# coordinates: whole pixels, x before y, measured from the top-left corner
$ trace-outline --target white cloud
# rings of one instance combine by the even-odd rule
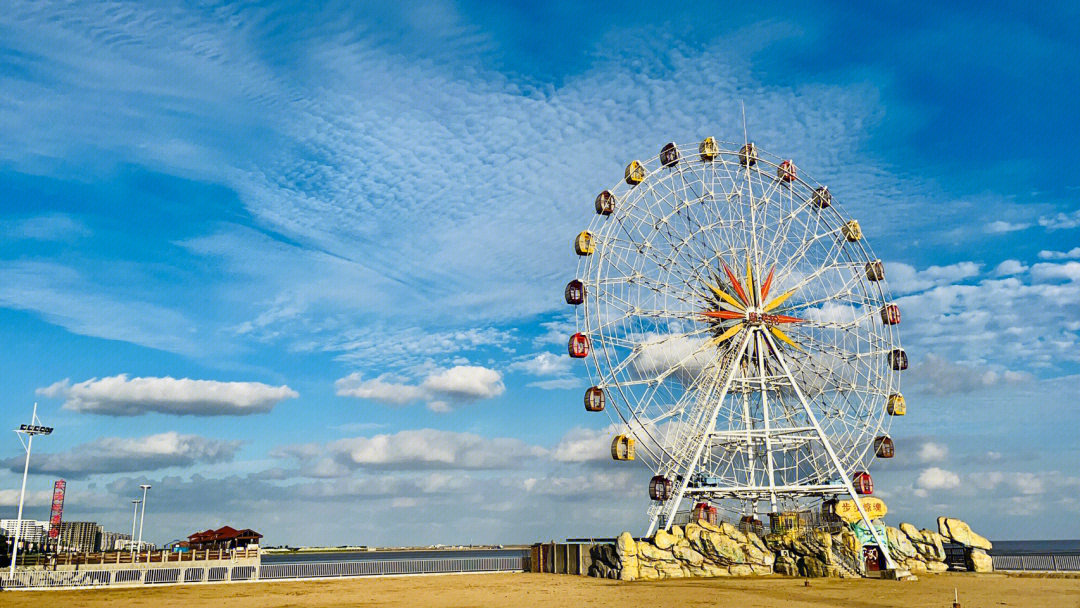
[[[219,440],[195,435],[168,432],[136,438],[103,437],[87,443],[80,444],[65,452],[34,454],[32,465],[35,473],[56,475],[74,478],[84,478],[90,475],[154,470],[174,466],[187,466],[198,463],[214,463],[231,461],[244,442],[237,440]],[[3,466],[14,472],[22,472],[23,460],[20,456],[3,460]]]
[[[0,230],[12,239],[23,239],[43,241],[64,241],[88,235],[91,231],[80,222],[68,215],[57,213],[30,217],[10,222]]]
[[[610,445],[615,432],[614,426],[602,429],[592,429],[576,427],[566,432],[552,451],[552,457],[556,460],[562,462],[595,462],[611,460]]]
[[[1052,216],[1043,216],[1038,219],[1039,225],[1049,230],[1070,229],[1080,227],[1080,209],[1069,213],[1058,213]]]
[[[1051,263],[1040,263],[1033,265],[1031,271],[1033,276],[1036,280],[1049,281],[1064,279],[1071,282],[1080,282],[1080,262],[1076,261],[1071,261],[1059,264]]]
[[[425,469],[508,469],[519,468],[539,459],[546,459],[548,452],[543,448],[510,438],[485,438],[475,434],[431,429],[418,429],[389,434],[342,439],[325,444],[304,444],[279,447],[274,452],[275,456],[296,458],[306,462],[318,460],[325,457],[350,468]]]
[[[420,400],[429,400],[428,406],[432,411],[445,412],[452,409],[450,403],[461,403],[496,397],[506,391],[499,371],[480,366],[459,365],[450,368],[433,371],[418,384],[409,384],[402,378],[386,374],[365,381],[358,371],[335,381],[336,395],[371,400],[386,404],[400,406]]]
[[[1019,274],[1028,270],[1028,266],[1017,260],[1009,259],[1001,262],[995,269],[993,273],[996,276],[1006,276]]]
[[[52,492],[47,490],[30,491],[28,490],[24,496],[24,507],[41,506],[45,506],[51,504]],[[20,489],[0,489],[0,507],[17,506],[19,501]]]
[[[384,374],[372,379],[364,380],[359,372],[355,372],[345,377],[338,379],[335,383],[337,395],[377,401],[381,403],[401,406],[424,398],[428,395],[422,387],[407,384],[398,377],[388,374]]]
[[[931,351],[920,357],[907,373],[905,380],[912,383],[918,391],[935,395],[945,395],[961,393],[968,393],[987,388],[1029,380],[1033,377],[1029,373],[1010,370],[1001,370],[989,369],[985,365],[955,362],[947,359]]]
[[[1038,253],[1038,258],[1046,260],[1052,260],[1075,259],[1080,258],[1080,247],[1075,247],[1066,252],[1042,250]]]
[[[951,284],[978,275],[981,265],[974,262],[967,261],[943,266],[932,265],[922,270],[917,270],[910,265],[898,262],[890,262],[885,265],[887,279],[890,290],[898,294],[908,293],[925,290],[937,286]]]
[[[997,234],[1023,230],[1031,226],[1031,223],[1014,223],[998,220],[985,225],[985,231],[989,233]]]
[[[920,463],[939,463],[944,461],[948,455],[948,447],[944,445],[928,441],[921,445],[917,455]]]
[[[204,380],[176,379],[169,377],[141,377],[129,378],[125,373],[113,377],[95,378],[74,384],[67,379],[37,390],[38,395],[64,399],[63,408],[67,410],[116,416],[134,416],[152,412],[179,415],[209,416],[224,415],[243,415],[269,412],[279,401],[299,397],[298,393],[287,386],[275,387],[256,382],[225,382]]]
[[[495,370],[479,366],[468,366],[460,365],[428,376],[423,383],[423,388],[432,394],[442,396],[461,401],[468,401],[491,398],[501,395],[505,390],[501,374]]]
[[[937,467],[929,467],[921,472],[916,481],[916,488],[923,490],[949,490],[954,489],[960,486],[960,478],[956,473]]]
[[[520,371],[537,376],[563,375],[569,372],[571,368],[571,360],[565,354],[561,355],[549,352],[541,352],[520,358],[511,364],[508,369],[512,371]]]

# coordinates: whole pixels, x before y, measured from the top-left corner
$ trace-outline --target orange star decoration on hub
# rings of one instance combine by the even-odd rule
[[[721,260],[722,268],[735,295],[724,290],[719,276],[715,277],[717,285],[705,283],[714,297],[706,295],[706,299],[719,310],[706,310],[701,313],[705,318],[720,321],[734,320],[739,322],[726,328],[712,339],[713,344],[718,345],[738,334],[749,326],[763,326],[776,338],[801,351],[803,349],[777,325],[800,323],[806,320],[792,316],[771,313],[794,294],[795,288],[768,300],[775,272],[775,265],[769,272],[765,280],[759,285],[755,282],[752,263],[747,258],[746,275],[745,282],[741,283],[729,266]]]

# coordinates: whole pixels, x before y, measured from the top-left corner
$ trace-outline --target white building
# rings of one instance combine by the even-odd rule
[[[21,529],[19,533],[20,544],[40,544],[45,542],[49,525],[49,521],[43,521],[24,519],[21,522]],[[9,540],[13,540],[19,520],[13,519],[0,519],[0,528]]]

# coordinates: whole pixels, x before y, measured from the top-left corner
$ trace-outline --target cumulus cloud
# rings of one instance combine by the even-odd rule
[[[919,462],[926,464],[927,463],[943,462],[948,457],[948,447],[938,443],[928,441],[921,445],[917,455]]]
[[[294,458],[306,463],[315,463],[330,470],[325,460],[348,469],[337,469],[343,473],[347,470],[366,468],[412,470],[423,469],[493,469],[520,468],[533,460],[546,458],[548,453],[546,449],[512,438],[486,438],[475,434],[431,429],[420,429],[363,437],[347,438],[324,444],[302,444],[279,447],[272,454],[278,457]]]
[[[480,366],[459,365],[446,369],[438,370],[429,374],[418,384],[409,384],[401,377],[385,374],[365,381],[361,373],[355,372],[337,380],[335,384],[337,395],[370,400],[394,406],[401,406],[420,400],[429,400],[428,407],[437,413],[452,410],[451,403],[463,403],[496,397],[506,391],[499,371]]]
[[[995,276],[1006,276],[1018,274],[1026,271],[1029,267],[1018,260],[1011,259],[1005,260],[998,264],[993,273]]]
[[[921,472],[916,481],[916,493],[921,496],[926,496],[929,490],[950,490],[959,487],[960,483],[960,478],[956,473],[937,467],[929,467]]]
[[[63,408],[67,410],[115,416],[134,416],[152,412],[179,415],[207,416],[256,414],[270,412],[279,401],[299,397],[298,393],[285,385],[276,387],[256,382],[226,382],[166,377],[141,377],[129,378],[125,373],[113,377],[95,378],[74,384],[67,379],[37,390],[37,394],[47,397],[64,399]]]
[[[1075,247],[1066,252],[1046,250],[1041,250],[1038,254],[1038,258],[1046,260],[1054,260],[1075,259],[1080,258],[1080,247]]]
[[[227,462],[233,459],[243,442],[238,440],[219,440],[195,435],[168,432],[136,438],[104,437],[87,443],[80,444],[65,452],[34,454],[33,467],[35,473],[55,475],[73,478],[84,478],[91,475],[153,470],[176,466],[188,466],[193,464]],[[16,457],[4,460],[2,466],[14,472],[22,472],[23,458]]]

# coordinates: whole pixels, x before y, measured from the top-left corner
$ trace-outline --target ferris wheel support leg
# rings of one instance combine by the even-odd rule
[[[695,474],[697,466],[706,445],[710,440],[712,434],[715,429],[716,418],[733,381],[738,365],[750,342],[749,336],[750,332],[746,332],[734,357],[723,386],[713,407],[707,419],[707,426],[699,442],[698,446],[685,471],[676,493],[669,501],[665,503],[664,508],[658,515],[664,518],[663,529],[667,531],[671,527],[675,515],[682,500],[691,477]]]
[[[774,356],[781,366],[791,384],[792,388],[803,407],[809,419],[840,477],[845,489],[851,497],[864,523],[884,556],[887,568],[896,570],[897,564],[893,559],[887,543],[881,536],[873,525],[859,498],[849,477],[833,448],[824,433],[816,416],[799,387],[782,354],[770,335],[764,333],[764,338],[769,344]]]
[[[761,329],[754,332],[755,348],[758,353],[758,365],[760,381],[762,412],[766,458],[766,472],[768,479],[769,492],[771,513],[777,513],[777,507],[774,472],[774,464],[771,433],[771,426],[767,388],[765,379],[764,358],[763,354],[765,345],[759,334],[764,333]]]

